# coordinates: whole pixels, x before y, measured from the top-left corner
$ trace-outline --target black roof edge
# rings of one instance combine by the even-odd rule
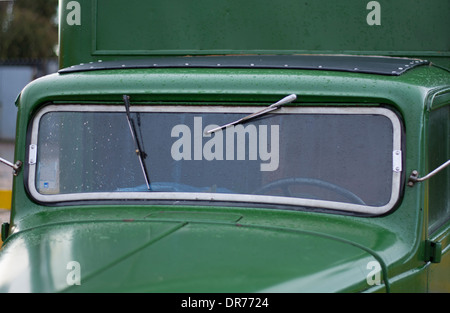
[[[395,76],[400,75],[417,66],[431,64],[426,60],[409,58],[378,56],[336,55],[219,55],[213,56],[177,56],[151,57],[143,59],[139,59],[112,61],[101,61],[84,63],[59,70],[59,74],[100,70],[125,69],[164,68],[247,68],[270,69],[293,69],[338,71]]]

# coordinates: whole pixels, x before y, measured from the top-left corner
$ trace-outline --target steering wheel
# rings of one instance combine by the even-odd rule
[[[293,196],[289,188],[292,185],[311,185],[327,189],[332,191],[338,194],[343,196],[348,199],[353,203],[365,205],[365,202],[355,194],[347,189],[339,186],[319,179],[307,178],[284,178],[267,184],[254,191],[253,194],[260,194],[274,188],[281,188],[285,196],[289,197]]]

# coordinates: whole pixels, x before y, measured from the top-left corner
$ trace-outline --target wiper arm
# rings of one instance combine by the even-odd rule
[[[130,97],[126,95],[123,95],[123,99],[125,106],[127,119],[130,130],[135,146],[135,151],[138,156],[138,157],[140,164],[144,177],[148,190],[151,190],[150,183],[150,181],[145,162],[145,157],[146,159],[147,154],[143,151],[142,146],[137,135],[136,129],[134,121],[131,117],[130,112],[130,103],[129,101]]]
[[[277,102],[272,104],[264,109],[257,112],[251,114],[233,122],[223,125],[213,129],[211,129],[205,132],[205,134],[209,134],[228,127],[234,125],[243,123],[247,121],[268,113],[270,112],[278,109],[285,104],[295,101],[298,97],[294,94],[289,95]]]

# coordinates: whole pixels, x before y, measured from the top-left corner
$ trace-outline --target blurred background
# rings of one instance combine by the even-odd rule
[[[15,101],[20,92],[29,82],[40,77],[58,71],[58,0],[0,0],[0,157],[14,163],[14,147],[17,107],[15,105]],[[0,208],[11,199],[5,199],[12,188],[12,171],[10,167],[0,164]]]
[[[15,104],[15,100],[23,88],[30,82],[40,77],[58,71],[58,0],[0,0],[0,157],[14,163],[14,149],[17,108]],[[0,163],[0,223],[9,222],[12,184],[13,177],[11,168]]]

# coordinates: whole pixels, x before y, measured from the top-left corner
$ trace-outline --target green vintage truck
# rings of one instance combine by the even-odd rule
[[[15,160],[3,161],[14,169],[11,221],[2,225],[3,246],[0,252],[0,292],[184,292],[192,293],[363,292],[450,292],[450,41],[450,2],[446,0],[347,1],[185,0],[124,1],[114,0],[61,0],[60,5],[60,72],[33,81],[19,94],[16,104],[18,108]]]

